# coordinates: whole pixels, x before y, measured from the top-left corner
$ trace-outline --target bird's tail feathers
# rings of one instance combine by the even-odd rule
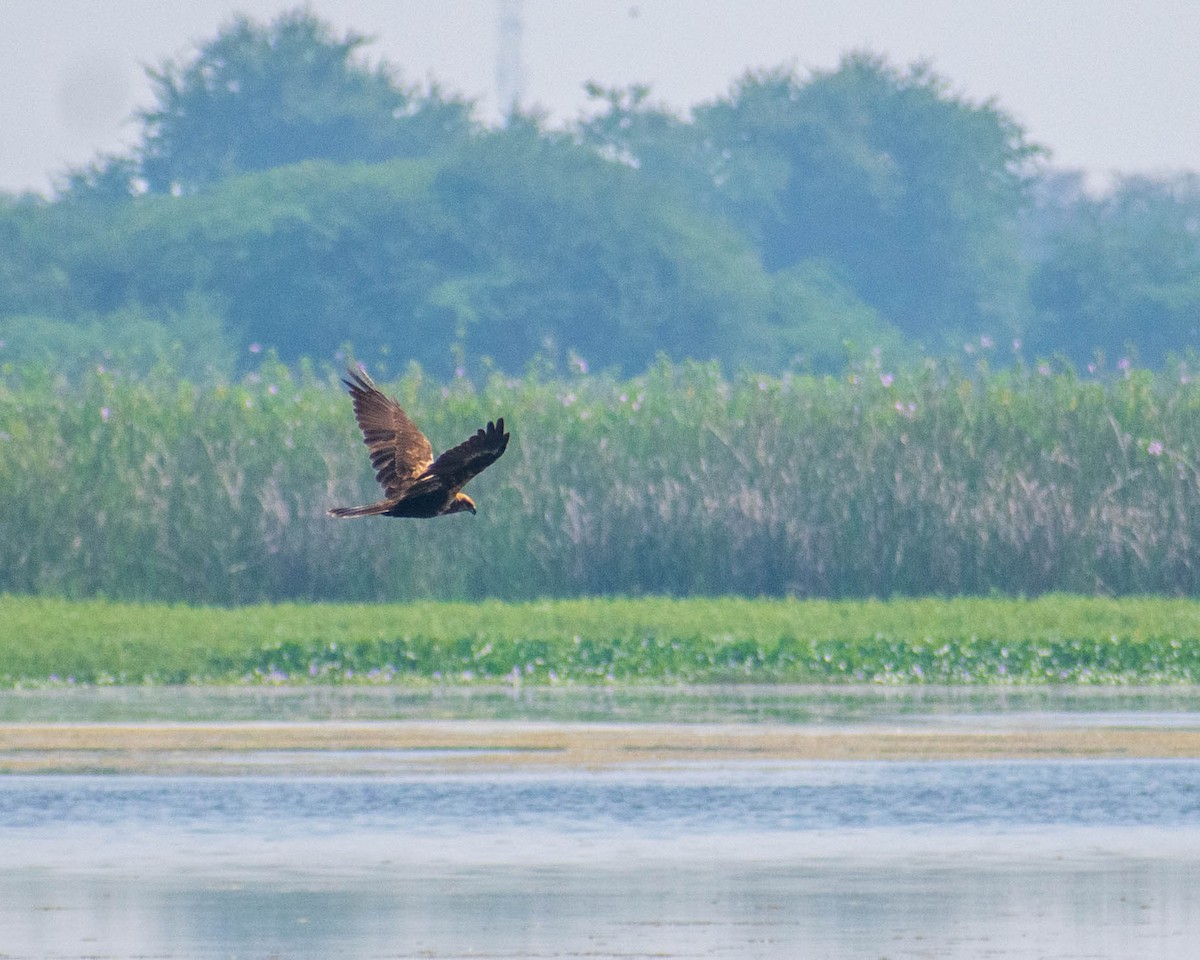
[[[336,507],[328,510],[328,515],[337,518],[348,518],[379,515],[385,513],[393,504],[388,501],[382,501],[375,504],[351,507]]]

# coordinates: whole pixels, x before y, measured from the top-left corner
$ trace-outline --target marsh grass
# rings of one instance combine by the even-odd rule
[[[1131,684],[1200,682],[1200,602],[1151,598],[1110,599],[1052,596],[1031,600],[982,599],[863,601],[704,599],[624,599],[383,605],[294,604],[209,608],[0,596],[0,684],[323,683],[627,683],[792,682],[988,684]]]
[[[619,595],[839,597],[1075,593],[1194,595],[1200,592],[1200,389],[1185,369],[1123,371],[1103,381],[1021,364],[1001,372],[936,364],[894,374],[870,363],[841,378],[722,376],[714,366],[663,364],[630,381],[591,375],[434,383],[417,372],[384,382],[442,450],[500,414],[514,433],[508,454],[469,487],[480,513],[426,521],[331,521],[327,506],[372,501],[378,492],[337,375],[268,362],[238,383],[194,384],[162,368],[138,380],[109,370],[69,382],[42,369],[4,370],[0,380],[0,590],[16,593],[229,605],[292,600],[356,602]]]

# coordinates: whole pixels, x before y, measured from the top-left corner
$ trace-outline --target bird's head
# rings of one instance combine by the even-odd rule
[[[455,513],[463,511],[469,511],[472,515],[476,514],[476,507],[474,501],[468,496],[459,491],[449,506],[448,513]]]

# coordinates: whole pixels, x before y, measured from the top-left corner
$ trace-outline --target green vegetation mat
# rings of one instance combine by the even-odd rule
[[[1200,682],[1200,602],[1149,598],[1104,599],[1054,595],[1033,600],[985,599],[862,601],[602,599],[520,603],[417,603],[398,605],[262,605],[228,609],[0,596],[0,683],[6,685],[211,683],[464,683],[496,681],[539,683],[816,682],[988,684],[1045,683],[1127,684]]]

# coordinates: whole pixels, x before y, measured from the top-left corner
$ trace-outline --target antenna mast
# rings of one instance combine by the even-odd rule
[[[519,109],[523,93],[523,82],[521,58],[521,45],[523,30],[523,22],[521,10],[521,0],[499,0],[498,41],[496,76],[497,106],[503,118],[508,121]]]

